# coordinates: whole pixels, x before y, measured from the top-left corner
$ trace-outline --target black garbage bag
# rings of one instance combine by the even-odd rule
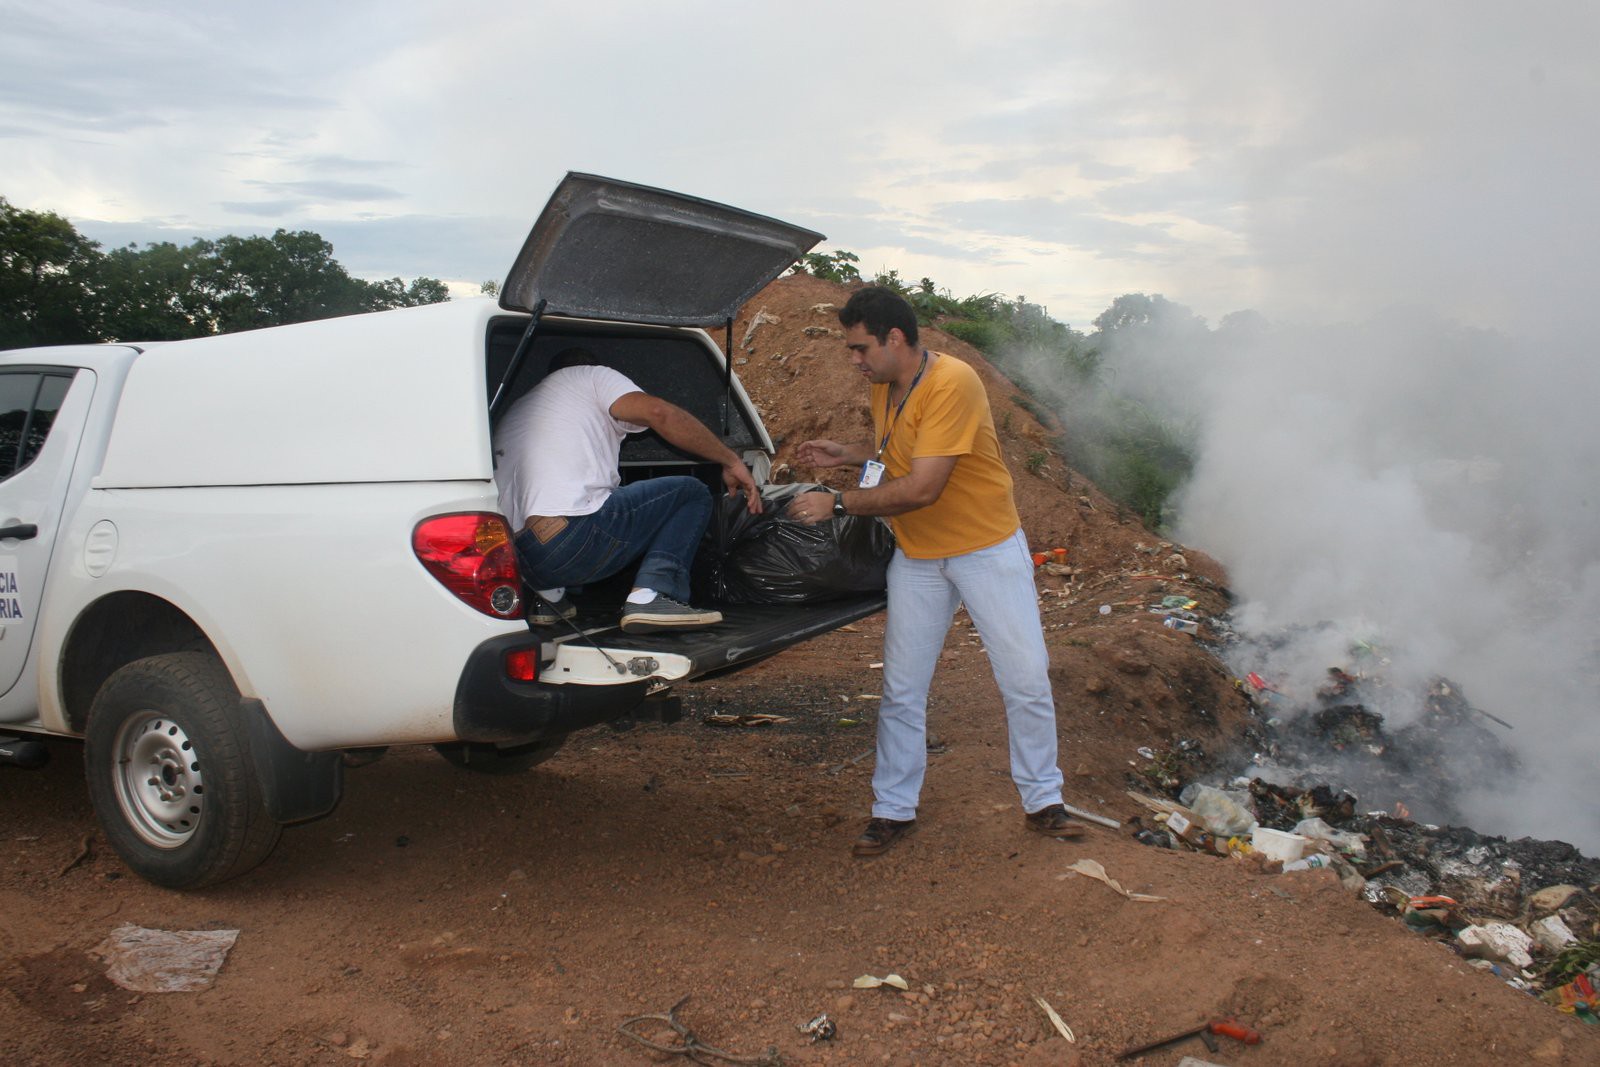
[[[746,509],[744,495],[720,496],[691,570],[692,585],[697,599],[733,604],[802,603],[844,598],[886,589],[887,568],[895,543],[887,523],[869,516],[847,516],[811,526],[789,518],[786,505],[796,495],[810,491],[831,491],[822,485],[797,483],[762,487],[763,513],[752,517]]]

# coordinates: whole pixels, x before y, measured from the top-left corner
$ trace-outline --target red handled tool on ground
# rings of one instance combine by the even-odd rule
[[[1118,1054],[1115,1059],[1124,1060],[1194,1038],[1199,1037],[1210,1052],[1217,1052],[1219,1047],[1214,1035],[1227,1036],[1248,1045],[1260,1044],[1261,1035],[1256,1031],[1242,1025],[1232,1018],[1223,1020],[1212,1020],[1203,1025],[1157,1041],[1127,1049]]]

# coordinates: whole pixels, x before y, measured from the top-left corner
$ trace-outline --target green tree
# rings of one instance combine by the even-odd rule
[[[215,323],[208,295],[199,285],[197,244],[181,248],[169,242],[147,245],[142,251],[133,245],[112,250],[103,257],[97,269],[96,285],[101,337],[107,340],[175,340],[214,333]]]
[[[449,295],[443,282],[430,278],[417,278],[408,288],[397,278],[372,284],[352,277],[332,256],[332,246],[315,232],[276,230],[271,238],[230,236],[196,243],[198,284],[209,300],[208,316],[216,332],[230,332],[443,301]]]
[[[107,340],[169,340],[445,301],[448,287],[438,279],[420,276],[407,284],[397,277],[375,282],[355,279],[333,258],[331,245],[315,232],[278,230],[269,238],[229,236],[179,246],[169,242],[119,248],[104,254],[60,215],[18,209],[0,197],[0,348]]]
[[[96,318],[90,297],[99,254],[97,243],[82,237],[68,221],[55,213],[18,209],[0,196],[0,348],[93,341],[98,339]]]

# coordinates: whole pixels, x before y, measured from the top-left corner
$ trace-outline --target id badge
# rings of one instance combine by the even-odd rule
[[[864,462],[861,471],[859,483],[859,488],[872,488],[879,484],[886,468],[884,464],[877,460],[873,459]]]

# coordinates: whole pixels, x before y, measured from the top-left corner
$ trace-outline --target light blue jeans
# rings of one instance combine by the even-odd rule
[[[930,684],[956,608],[964,602],[986,649],[1007,715],[1011,772],[1025,812],[1031,813],[1061,801],[1063,777],[1058,767],[1055,712],[1031,558],[1021,529],[996,546],[959,556],[928,560],[907,558],[897,547],[888,570],[888,596],[882,696],[878,724],[873,816],[904,821],[915,817],[926,769],[926,710]]]

